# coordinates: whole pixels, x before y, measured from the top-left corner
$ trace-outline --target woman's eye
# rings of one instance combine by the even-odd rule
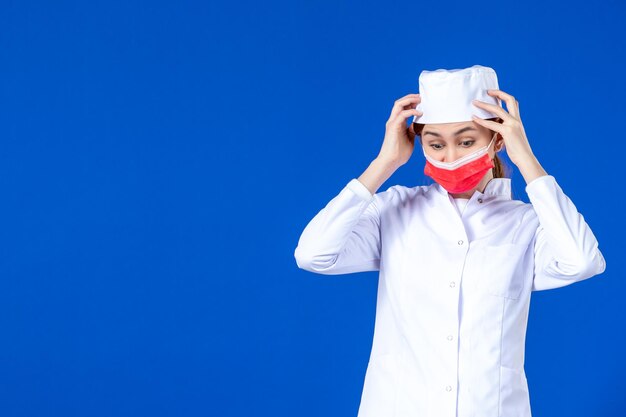
[[[465,147],[469,147],[473,145],[475,141],[476,140],[472,139],[470,140],[462,141],[461,144]],[[443,147],[443,145],[439,144],[431,144],[430,147],[436,150],[441,150]]]

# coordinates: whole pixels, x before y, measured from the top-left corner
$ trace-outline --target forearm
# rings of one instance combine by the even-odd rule
[[[379,158],[377,158],[372,161],[368,167],[357,179],[368,188],[372,195],[376,193],[383,183],[388,180],[398,167],[394,164]]]
[[[549,176],[532,153],[529,153],[515,162],[527,184],[525,188],[540,224],[535,245],[536,257],[540,277],[535,284],[535,288],[540,289],[553,288],[590,277],[603,271],[605,263],[602,255],[598,249],[598,243],[592,231],[573,203],[557,183],[553,176]]]
[[[379,213],[375,200],[381,197],[372,195],[365,186],[356,179],[352,179],[336,196],[329,201],[307,225],[300,236],[294,255],[299,267],[308,271],[326,274],[336,274],[375,270],[379,267],[380,242],[379,235]]]
[[[552,175],[538,176],[525,187],[526,192],[533,206],[533,210],[539,221],[539,227],[536,232],[535,252],[536,256],[537,274],[541,276],[535,286],[538,289],[554,288],[589,277],[602,272],[605,267],[605,261],[598,248],[598,242],[591,229],[572,201],[563,191]]]
[[[532,154],[528,154],[526,157],[522,158],[522,160],[516,163],[516,165],[528,185],[531,182],[535,179],[542,176],[548,175],[547,173],[540,164],[536,157]]]

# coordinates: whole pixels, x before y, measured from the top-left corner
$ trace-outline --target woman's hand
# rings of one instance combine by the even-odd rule
[[[519,102],[512,96],[500,90],[496,89],[486,91],[489,95],[504,100],[507,106],[508,112],[499,106],[477,100],[473,100],[473,104],[497,115],[503,119],[503,124],[473,116],[473,121],[483,126],[499,133],[503,137],[505,144],[505,148],[510,159],[519,169],[528,184],[537,177],[548,175],[541,166],[533,153],[528,140],[520,117],[519,106]]]
[[[519,102],[511,95],[497,89],[486,91],[489,95],[505,101],[507,106],[508,112],[499,106],[474,99],[472,103],[476,106],[485,110],[493,113],[503,119],[503,123],[486,120],[473,115],[473,121],[483,126],[499,133],[503,137],[507,154],[512,162],[517,166],[526,162],[534,157],[520,117],[519,106]]]
[[[415,109],[421,98],[419,94],[409,94],[397,100],[396,100],[386,125],[386,131],[383,143],[377,159],[384,161],[389,164],[398,167],[405,164],[409,159],[412,154],[414,147],[415,134],[412,123],[407,129],[406,120],[415,115],[419,116],[423,113]]]

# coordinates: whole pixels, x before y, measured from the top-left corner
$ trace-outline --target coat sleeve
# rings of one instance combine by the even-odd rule
[[[545,175],[532,180],[525,188],[539,222],[534,238],[534,257],[535,261],[532,291],[539,291],[562,287],[591,277],[600,274],[605,271],[606,265],[604,257],[598,248],[598,242],[592,231],[573,203],[564,193],[552,175]]]
[[[295,259],[299,268],[312,272],[329,275],[379,270],[380,256],[380,206],[381,200],[379,194],[372,195],[368,188],[355,177],[331,200],[316,215],[307,225],[301,235],[294,253]]]

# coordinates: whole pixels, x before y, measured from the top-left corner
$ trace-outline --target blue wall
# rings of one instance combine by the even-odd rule
[[[626,281],[622,254],[625,248],[624,189],[626,7],[621,1],[489,3],[328,1],[286,2],[115,1],[3,1],[0,5],[0,214],[0,416],[356,416],[373,331],[377,277],[376,272],[329,277],[298,270],[292,254],[304,225],[352,178],[359,176],[379,151],[393,101],[417,90],[419,71],[483,65],[496,69],[501,89],[516,96],[530,144],[546,171],[554,176],[595,232],[608,265],[604,274],[562,289],[533,293],[527,340],[526,368],[534,415],[614,416],[626,413],[623,391]],[[418,153],[383,186],[424,184],[423,155]],[[523,177],[514,170],[512,191],[526,202]]]

